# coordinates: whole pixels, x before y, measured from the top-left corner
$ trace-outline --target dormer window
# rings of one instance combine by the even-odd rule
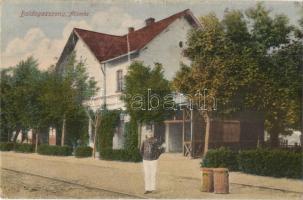
[[[117,92],[119,92],[123,91],[123,71],[122,70],[118,70],[116,73],[117,87]]]

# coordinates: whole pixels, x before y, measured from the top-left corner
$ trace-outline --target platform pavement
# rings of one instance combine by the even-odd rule
[[[143,198],[186,198],[245,199],[301,199],[303,192],[303,181],[283,178],[275,178],[249,175],[237,172],[230,172],[230,194],[224,195],[200,192],[200,159],[192,159],[186,158],[179,154],[163,154],[159,160],[157,178],[157,190],[155,193],[144,195],[144,185],[142,163],[133,163],[110,161],[106,161],[90,158],[84,158],[80,159],[72,157],[63,157],[45,156],[34,154],[28,154],[9,152],[1,152],[1,167],[5,168],[58,179],[78,183],[85,185],[136,195]]]

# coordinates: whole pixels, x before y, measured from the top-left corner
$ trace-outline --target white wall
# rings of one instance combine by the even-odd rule
[[[124,104],[123,103],[120,99],[120,97],[122,93],[117,91],[117,87],[116,72],[121,69],[124,77],[127,73],[128,67],[130,64],[130,62],[126,61],[127,62],[122,62],[118,63],[116,62],[106,63],[106,92],[107,100],[106,98],[108,108],[111,109],[117,109],[122,108]]]
[[[180,62],[185,62],[183,63],[189,64],[189,60],[182,56],[182,50],[186,47],[187,33],[192,27],[185,18],[180,18],[168,26],[166,30],[165,30],[153,39],[145,48],[140,51],[139,57],[131,60],[136,60],[143,61],[147,65],[153,67],[155,62],[159,62],[163,65],[165,73],[164,74],[166,78],[170,80],[174,77],[176,72],[180,69]],[[123,71],[123,75],[127,74],[128,67],[131,63],[126,60],[123,62],[116,62],[106,63],[106,81],[107,105],[109,109],[115,109],[123,107],[123,103],[121,102],[120,97],[121,93],[116,91],[117,84],[116,81],[116,73],[119,69]],[[183,48],[178,47],[181,40],[183,43]]]
[[[155,62],[159,62],[163,65],[165,73],[164,74],[167,79],[170,80],[174,77],[176,72],[180,69],[180,63],[181,61],[189,65],[189,60],[182,56],[182,50],[186,47],[187,34],[193,27],[183,17],[176,20],[171,24],[161,33],[155,38],[144,48],[140,52],[140,56],[136,59],[139,60],[144,61],[144,63],[153,67]],[[178,47],[181,40],[183,43],[183,48]]]
[[[76,57],[77,61],[81,61],[79,60],[85,61],[85,64],[89,77],[93,77],[97,82],[97,86],[100,90],[99,95],[98,93],[97,96],[101,96],[103,94],[100,94],[102,92],[103,84],[103,77],[101,69],[101,65],[92,53],[88,48],[84,42],[80,39],[79,39],[76,45],[74,50],[76,51]]]

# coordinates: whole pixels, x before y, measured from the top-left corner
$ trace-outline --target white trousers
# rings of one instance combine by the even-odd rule
[[[156,190],[156,180],[157,164],[157,160],[143,160],[144,175],[145,185],[145,190],[148,191],[152,191]]]

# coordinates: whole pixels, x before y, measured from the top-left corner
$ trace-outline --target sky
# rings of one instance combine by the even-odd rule
[[[13,0],[0,0],[1,12],[1,38],[0,45],[1,53],[0,68],[4,68],[15,65],[21,60],[31,56],[38,59],[40,69],[45,70],[51,65],[56,63],[73,28],[76,27],[110,34],[121,35],[127,33],[127,28],[132,26],[137,29],[144,26],[144,20],[149,17],[154,17],[156,21],[186,9],[190,9],[196,17],[203,16],[213,11],[221,19],[225,9],[238,9],[243,11],[256,5],[256,1],[242,0],[235,1],[227,0],[140,0],[106,0],[102,1],[92,0],[28,0],[21,1]],[[291,24],[296,24],[299,17],[299,10],[294,1],[266,1],[264,5],[271,10],[273,15],[278,14],[284,14],[288,16]],[[64,13],[66,16],[27,16],[34,12],[51,12]],[[73,11],[75,13],[70,16]]]

